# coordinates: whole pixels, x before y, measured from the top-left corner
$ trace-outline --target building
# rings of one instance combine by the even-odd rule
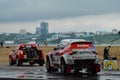
[[[20,31],[20,35],[21,33],[22,35],[27,33],[25,29],[21,29]]]
[[[40,36],[41,34],[41,28],[40,27],[36,27],[36,35]]]
[[[103,35],[110,34],[110,32],[104,31],[96,31],[96,35]]]
[[[46,22],[41,22],[40,25],[40,27],[36,27],[36,35],[40,37],[40,36],[45,39],[46,37],[47,39],[48,31],[48,23]]]
[[[52,34],[51,38],[47,38],[47,41],[58,40],[56,39],[66,38],[70,38],[70,35],[69,34],[65,34],[57,33],[53,35]]]
[[[42,22],[40,23],[41,31],[41,36],[45,38],[47,38],[48,32],[48,23],[46,22]]]

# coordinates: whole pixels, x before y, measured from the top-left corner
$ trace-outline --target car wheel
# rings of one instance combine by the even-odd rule
[[[44,60],[42,60],[38,59],[39,64],[38,62],[39,66],[43,66],[44,62]]]
[[[18,57],[16,60],[16,64],[17,66],[21,66],[23,62],[19,60],[18,61]]]
[[[50,62],[48,58],[46,60],[46,66],[47,72],[51,72],[52,71],[52,67],[50,66]]]
[[[95,69],[91,69],[91,73],[92,75],[96,75],[97,73]]]
[[[11,65],[11,67],[14,63],[11,59],[10,57],[9,60],[9,65]]]
[[[61,63],[61,71],[63,75],[66,75],[67,73],[67,66],[64,60],[62,58]]]
[[[58,68],[54,68],[50,66],[50,61],[48,57],[46,60],[46,66],[47,72],[54,72],[58,71]]]
[[[97,73],[95,69],[96,68],[88,68],[87,71],[90,75],[96,75]]]
[[[43,66],[43,63],[39,63],[39,66]]]

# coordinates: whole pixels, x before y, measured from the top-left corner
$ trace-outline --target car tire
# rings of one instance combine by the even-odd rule
[[[48,57],[46,60],[46,66],[47,72],[52,72],[52,67],[50,65],[50,61]]]
[[[24,63],[22,61],[18,60],[18,57],[16,60],[16,65],[18,66],[20,66]]]
[[[14,63],[11,59],[10,57],[9,59],[9,64],[11,67]]]
[[[87,73],[89,73],[91,75],[96,75],[97,73],[94,67],[93,68],[89,68],[87,69]]]
[[[50,61],[48,57],[46,60],[46,66],[47,72],[51,72],[49,73],[58,71],[58,68],[54,68],[50,66]]]
[[[44,64],[44,60],[42,60],[38,59],[39,64],[38,62],[39,66],[43,66]]]
[[[61,63],[61,72],[63,75],[67,75],[67,66],[64,60],[62,58]]]
[[[39,66],[43,66],[43,63],[39,63]]]
[[[97,73],[95,69],[91,69],[91,73],[92,75],[96,75]]]

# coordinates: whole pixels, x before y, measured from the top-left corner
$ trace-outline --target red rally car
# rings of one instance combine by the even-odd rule
[[[12,51],[9,55],[9,65],[13,65],[16,64],[18,66],[22,65],[24,61],[25,62],[29,62],[30,65],[32,65],[36,63],[40,64],[39,65],[39,66],[43,66],[44,62],[44,54],[42,50],[38,50],[36,45],[34,44],[20,44],[15,48],[16,49]]]

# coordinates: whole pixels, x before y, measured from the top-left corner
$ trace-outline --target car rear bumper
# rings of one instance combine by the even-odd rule
[[[76,69],[87,68],[91,65],[89,64],[92,64],[96,61],[93,59],[89,60],[74,60],[74,68]]]

